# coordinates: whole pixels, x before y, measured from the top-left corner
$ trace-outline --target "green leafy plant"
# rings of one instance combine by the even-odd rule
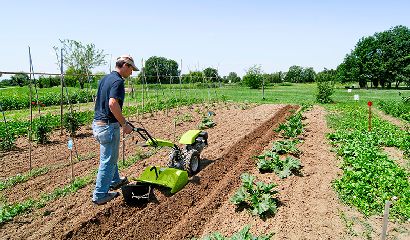
[[[300,112],[289,117],[287,122],[285,123],[280,124],[278,128],[274,131],[278,132],[282,132],[283,137],[288,138],[294,138],[296,137],[303,132],[302,116]]]
[[[278,185],[272,183],[268,184],[261,182],[254,183],[255,177],[247,173],[244,173],[241,175],[242,185],[232,197],[230,201],[236,205],[245,207],[250,209],[253,215],[258,215],[263,218],[267,217],[268,215],[275,214],[277,210],[277,206],[278,200],[272,197],[278,192],[272,189]]]
[[[174,121],[175,125],[179,125],[183,123],[184,122],[192,122],[193,118],[192,114],[188,113],[185,113],[181,115],[177,115],[174,119]]]
[[[200,124],[198,126],[199,129],[201,130],[214,127],[217,124],[212,120],[212,116],[203,116],[203,117]]]
[[[218,232],[213,233],[202,238],[201,240],[270,240],[273,235],[274,234],[270,234],[266,236],[255,236],[250,233],[250,225],[246,225],[243,229],[238,232],[234,234],[229,238],[230,237],[225,237],[221,234]]]
[[[262,87],[263,80],[262,71],[260,66],[254,65],[248,69],[242,80],[243,84],[247,86],[252,89],[257,89],[261,87]]]
[[[296,158],[291,156],[287,156],[284,160],[281,160],[278,154],[272,152],[268,152],[264,154],[259,156],[258,157],[259,161],[258,159],[257,166],[260,171],[276,172],[275,173],[281,178],[285,178],[289,176],[293,173],[295,173],[301,168],[301,164],[300,160]]]
[[[334,91],[334,84],[335,86],[334,78],[333,74],[329,72],[321,72],[323,73],[317,75],[316,80],[317,86],[316,101],[319,103],[330,103],[332,102],[331,95],[333,95]]]
[[[286,154],[291,154],[295,156],[299,156],[301,152],[296,146],[296,145],[302,141],[298,140],[285,140],[283,141],[275,141],[272,147],[272,151],[277,153],[281,155]]]
[[[78,119],[78,115],[74,110],[73,112],[65,113],[64,116],[63,121],[63,125],[65,129],[70,135],[71,136],[75,136],[76,134],[76,133],[80,127],[80,123]]]
[[[44,144],[48,142],[48,135],[52,130],[52,129],[48,116],[43,116],[33,121],[33,132],[35,137],[35,141],[39,143]]]
[[[4,133],[0,133],[0,150],[6,151],[9,150],[13,149],[15,146],[15,137],[13,133],[8,133],[7,135],[4,131]]]
[[[329,116],[329,122],[335,131],[328,135],[336,149],[337,154],[343,158],[342,166],[343,174],[340,178],[334,181],[333,185],[342,200],[349,205],[356,206],[360,211],[366,215],[379,214],[383,213],[383,208],[385,201],[397,196],[397,200],[393,205],[390,212],[391,216],[397,219],[405,220],[410,219],[410,185],[408,179],[409,173],[392,160],[388,158],[387,154],[381,151],[381,146],[387,146],[401,148],[405,153],[410,151],[409,137],[409,133],[375,116],[372,120],[373,129],[369,133],[367,122],[367,106],[361,108],[349,106],[337,106],[337,114],[333,114]]]
[[[22,174],[18,174],[14,176],[10,177],[3,181],[0,181],[0,191],[14,186],[20,183],[22,183],[28,181],[30,178],[42,175],[48,172],[50,170],[46,167],[42,168],[33,169],[31,172],[29,172]]]

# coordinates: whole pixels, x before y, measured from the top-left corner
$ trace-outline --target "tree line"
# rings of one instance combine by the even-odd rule
[[[220,84],[225,83],[240,83],[253,88],[260,88],[264,84],[288,82],[293,83],[309,83],[324,79],[331,81],[344,83],[349,82],[356,82],[362,87],[367,87],[369,83],[371,87],[398,87],[402,82],[410,87],[410,31],[408,27],[400,25],[385,31],[361,38],[350,53],[346,54],[344,60],[335,70],[326,68],[322,71],[317,73],[310,67],[292,66],[285,72],[264,73],[259,66],[255,65],[250,67],[242,78],[235,72],[231,72],[226,76],[220,76],[217,69],[210,67],[206,68],[202,71],[191,71],[185,74],[181,74],[178,63],[174,60],[158,56],[152,56],[147,60],[136,78],[138,83],[157,84],[196,83]],[[65,80],[66,86],[78,86],[83,89],[88,83],[95,87],[98,80],[106,73],[99,73],[99,76],[91,76],[92,69],[106,63],[105,59],[107,55],[104,51],[96,48],[94,44],[84,44],[78,41],[65,39],[60,41],[62,47],[54,47],[58,59],[57,63],[60,67],[60,52],[64,54],[63,62],[67,69],[65,73]],[[0,86],[23,86],[28,84],[29,78],[27,74],[20,73],[13,76],[9,79],[0,82]],[[36,83],[41,87],[51,87],[60,85],[60,76],[40,76]]]

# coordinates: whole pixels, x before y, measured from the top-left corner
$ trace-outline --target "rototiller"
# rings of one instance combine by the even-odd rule
[[[170,147],[171,151],[169,155],[169,161],[167,167],[155,166],[149,166],[145,168],[139,177],[133,179],[137,181],[137,184],[124,185],[122,189],[125,201],[129,203],[135,202],[132,199],[140,200],[145,197],[149,199],[149,192],[143,195],[140,192],[151,191],[150,184],[163,186],[171,189],[170,192],[174,193],[182,189],[188,182],[188,177],[196,173],[200,170],[200,154],[204,148],[208,145],[208,136],[207,132],[199,130],[189,130],[181,136],[179,143],[183,145],[182,148],[170,141],[152,137],[150,133],[145,128],[137,128],[131,125],[134,131],[138,133],[141,138],[146,142],[141,145],[152,147]]]

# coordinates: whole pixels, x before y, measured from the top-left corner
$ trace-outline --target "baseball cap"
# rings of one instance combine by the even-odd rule
[[[122,60],[123,61],[128,64],[130,64],[133,68],[134,71],[139,71],[139,70],[136,66],[133,59],[130,55],[123,55],[119,57],[118,57],[116,61],[117,61],[117,62]]]

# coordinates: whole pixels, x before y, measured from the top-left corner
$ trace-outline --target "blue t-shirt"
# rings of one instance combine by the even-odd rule
[[[125,96],[124,81],[120,74],[114,71],[104,77],[99,81],[98,88],[97,97],[95,107],[95,111],[94,120],[107,120],[111,122],[118,122],[118,121],[110,110],[109,105],[109,98],[113,98],[117,99],[120,105],[121,109],[122,109],[123,104]]]

